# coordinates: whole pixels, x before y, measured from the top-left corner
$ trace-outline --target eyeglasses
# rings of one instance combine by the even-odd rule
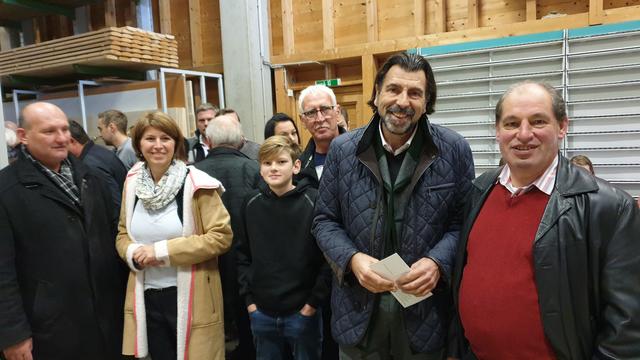
[[[318,108],[314,109],[303,112],[302,115],[308,119],[316,119],[317,117],[318,112],[322,113],[323,117],[326,117],[332,114],[331,112],[334,108],[334,106],[321,106]]]

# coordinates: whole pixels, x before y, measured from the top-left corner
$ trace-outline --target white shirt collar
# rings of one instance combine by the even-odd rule
[[[412,141],[413,140],[418,129],[418,124],[415,125],[413,132],[410,138],[404,144],[394,151],[390,145],[387,142],[384,137],[382,129],[382,118],[379,124],[379,134],[382,144],[383,148],[388,152],[396,156],[407,150],[410,146]]]
[[[557,154],[554,160],[541,176],[529,185],[522,187],[514,187],[511,180],[511,172],[509,166],[505,165],[498,178],[498,182],[510,191],[513,197],[526,193],[534,186],[547,195],[551,195],[555,184],[559,158]]]
[[[210,149],[209,148],[208,144],[205,142],[205,138],[204,135],[200,134],[199,137],[199,142],[203,147],[206,150]]]

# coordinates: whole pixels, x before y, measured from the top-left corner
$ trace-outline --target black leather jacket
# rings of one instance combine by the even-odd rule
[[[570,164],[566,158],[560,155],[555,188],[548,202],[534,241],[533,250],[535,277],[544,332],[558,359],[640,359],[640,238],[640,214],[632,197],[603,180],[592,176]],[[474,181],[469,212],[461,233],[453,280],[454,301],[457,309],[460,284],[466,260],[466,246],[470,230],[487,196],[495,184],[501,168],[483,174]],[[457,315],[451,325],[450,355],[464,359],[475,359],[464,336],[464,330]]]

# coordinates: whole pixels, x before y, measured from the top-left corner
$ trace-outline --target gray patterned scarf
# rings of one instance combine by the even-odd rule
[[[174,160],[158,183],[156,185],[146,164],[141,168],[141,172],[136,182],[135,193],[139,200],[141,200],[146,210],[157,210],[163,208],[173,200],[182,187],[188,171],[185,163],[179,160]]]

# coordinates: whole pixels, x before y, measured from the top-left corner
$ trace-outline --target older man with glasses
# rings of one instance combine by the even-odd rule
[[[319,185],[319,181],[322,174],[326,157],[331,141],[346,130],[337,125],[340,107],[337,103],[335,95],[331,88],[321,85],[313,85],[304,89],[301,93],[298,100],[298,109],[301,121],[312,137],[300,158],[302,166],[301,171],[293,178],[297,182],[307,182],[317,189]],[[332,338],[330,325],[331,311],[328,300],[323,306],[323,342],[322,359],[334,359],[338,357],[338,346]]]
[[[313,85],[306,88],[301,92],[298,103],[300,118],[305,127],[310,133],[312,137],[300,159],[302,163],[302,170],[296,177],[296,182],[305,179],[317,188],[321,177],[325,159],[328,152],[331,141],[345,130],[337,126],[337,122],[341,107],[337,104],[335,95],[331,89],[323,85]]]

